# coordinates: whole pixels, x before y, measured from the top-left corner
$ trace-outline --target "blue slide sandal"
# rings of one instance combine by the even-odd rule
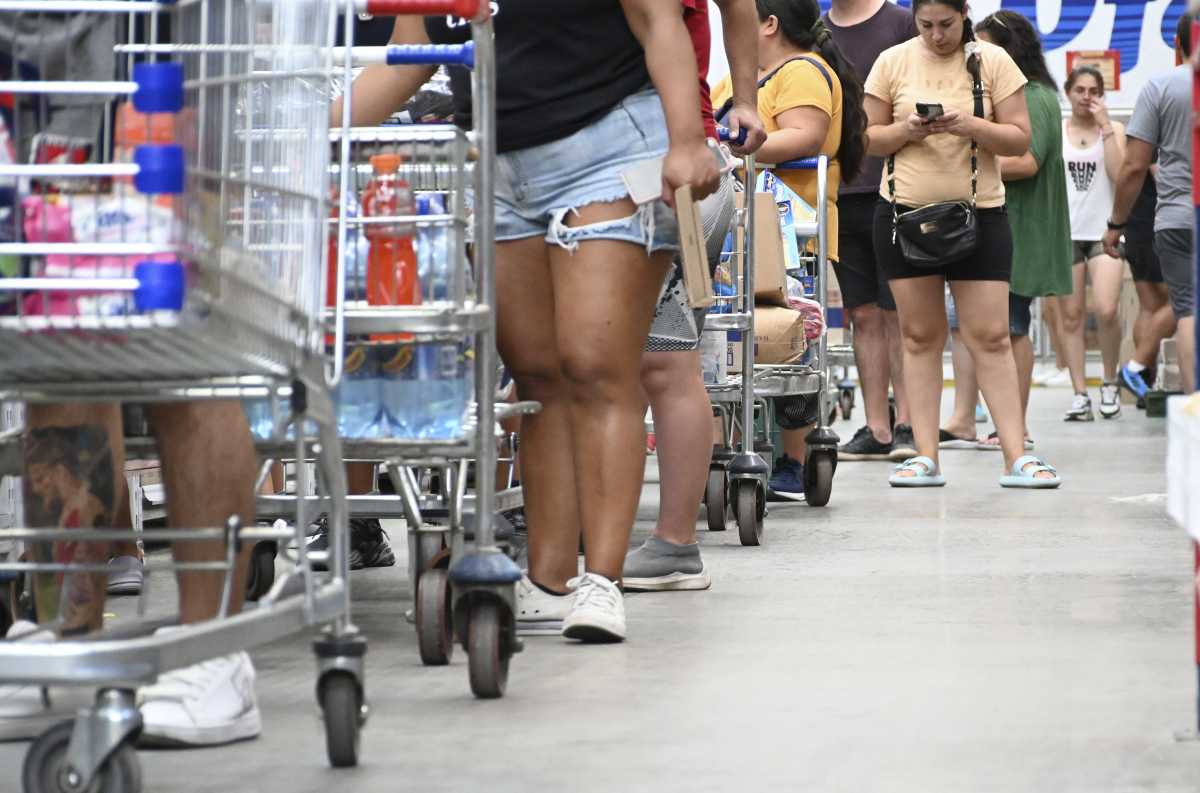
[[[1062,484],[1062,479],[1058,475],[1056,470],[1034,455],[1027,455],[1018,459],[1012,466],[1011,473],[1000,478],[1000,486],[1007,488],[1034,489],[1056,489]],[[1048,472],[1054,475],[1049,478],[1038,478],[1037,473]]]
[[[889,483],[892,487],[905,488],[941,487],[945,485],[945,480],[933,460],[925,456],[916,456],[895,467],[895,472],[889,478]],[[903,472],[912,472],[912,475],[904,476]]]

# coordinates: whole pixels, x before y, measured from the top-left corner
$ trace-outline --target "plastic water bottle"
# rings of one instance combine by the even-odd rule
[[[417,233],[418,279],[424,287],[426,298],[432,301],[442,301],[451,300],[454,293],[451,278],[449,252],[449,242],[446,228],[439,226],[420,226]],[[416,201],[417,215],[441,215],[445,213],[444,199],[439,193],[418,195]]]
[[[429,375],[425,390],[423,425],[419,437],[432,440],[449,440],[461,436],[465,417],[471,401],[473,378],[473,357],[465,344],[452,342],[426,345],[422,353],[422,370]]]
[[[366,234],[371,243],[367,269],[367,300],[370,305],[385,306],[416,305],[421,301],[411,224],[395,223],[372,223],[366,225]],[[416,213],[411,187],[397,175],[402,160],[397,154],[374,155],[370,160],[375,175],[364,192],[363,211],[366,217],[412,216]],[[407,338],[404,334],[376,334],[371,337],[373,341],[398,341]]]
[[[379,346],[380,391],[382,412],[388,428],[388,434],[393,437],[418,438],[426,420],[426,389],[430,373],[427,369],[422,371],[422,352],[428,346],[410,343]]]
[[[382,384],[378,351],[367,345],[358,345],[348,348],[341,380],[335,393],[339,436],[351,438],[370,438],[387,437],[388,430],[381,400]]]

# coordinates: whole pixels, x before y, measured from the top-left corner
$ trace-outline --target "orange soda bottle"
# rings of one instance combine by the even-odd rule
[[[383,306],[416,305],[421,302],[412,224],[382,223],[366,223],[363,228],[370,243],[366,279],[368,305]],[[411,187],[397,173],[403,158],[395,154],[380,154],[372,157],[370,161],[374,175],[363,194],[363,215],[367,218],[415,215],[415,204]],[[372,335],[372,341],[396,341],[410,339],[408,334]]]

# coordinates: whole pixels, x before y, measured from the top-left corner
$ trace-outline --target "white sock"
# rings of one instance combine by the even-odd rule
[[[1135,360],[1131,359],[1126,365],[1128,369],[1134,373],[1140,373],[1148,368]]]

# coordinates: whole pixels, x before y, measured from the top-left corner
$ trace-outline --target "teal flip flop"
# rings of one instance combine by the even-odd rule
[[[1034,455],[1027,455],[1018,459],[1012,466],[1011,473],[1000,478],[1000,486],[1007,488],[1032,489],[1056,489],[1062,484],[1062,479],[1058,475],[1056,470]],[[1037,473],[1048,472],[1054,475],[1050,478],[1038,478]]]
[[[889,478],[889,483],[892,487],[907,488],[941,487],[945,485],[945,479],[941,474],[936,463],[931,458],[924,456],[916,456],[895,467],[895,472]],[[901,473],[907,471],[913,472],[912,476],[902,476]]]

